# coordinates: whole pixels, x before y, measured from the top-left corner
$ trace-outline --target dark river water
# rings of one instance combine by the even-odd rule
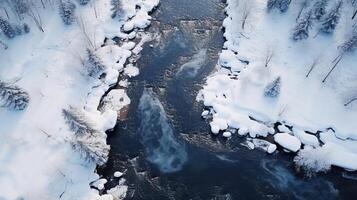
[[[130,106],[128,118],[124,121],[118,123],[114,131],[108,133],[108,142],[111,146],[109,160],[106,165],[98,168],[98,173],[110,181],[106,184],[106,190],[116,185],[118,180],[112,177],[115,171],[125,171],[124,177],[127,181],[129,188],[127,199],[146,199],[150,200],[179,199],[187,200],[230,199],[357,199],[357,176],[335,169],[331,172],[310,178],[306,178],[295,170],[292,160],[294,156],[281,152],[271,155],[257,150],[251,151],[239,144],[245,139],[234,136],[229,141],[219,137],[213,137],[209,132],[208,122],[200,117],[203,106],[195,100],[197,94],[208,75],[213,71],[224,42],[222,28],[222,22],[225,17],[224,11],[225,3],[220,0],[162,0],[160,5],[152,15],[154,19],[152,25],[148,31],[156,34],[155,40],[146,44],[137,63],[140,70],[140,75],[131,79],[128,94],[132,102]]]

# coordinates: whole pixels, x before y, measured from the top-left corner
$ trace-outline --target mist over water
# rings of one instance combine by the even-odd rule
[[[146,151],[146,155],[148,160],[149,161],[157,166],[161,172],[168,173],[172,172],[179,171],[187,160],[187,151],[186,153],[185,145],[178,141],[174,134],[173,129],[166,115],[166,113],[161,103],[154,93],[152,89],[145,88],[142,95],[140,99],[138,110],[139,114],[139,117],[141,121],[139,131],[142,143]]]

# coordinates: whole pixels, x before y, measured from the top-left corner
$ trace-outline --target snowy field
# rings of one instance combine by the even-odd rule
[[[100,178],[95,172],[96,166],[106,163],[110,147],[106,143],[105,131],[114,127],[121,109],[130,103],[125,91],[128,85],[126,80],[121,80],[119,84],[123,89],[113,89],[103,100],[103,105],[99,106],[102,97],[111,87],[116,85],[120,74],[124,77],[136,76],[139,72],[135,65],[135,60],[139,55],[143,45],[151,36],[142,30],[151,24],[149,13],[159,4],[159,0],[50,0],[40,1],[14,0],[12,1],[1,1],[0,24],[1,33],[0,68],[0,200],[27,199],[86,199],[122,199],[125,195],[127,187],[121,173],[117,172],[114,176],[118,178],[118,186],[108,191],[107,195],[100,196],[98,191],[102,190],[106,181]]]
[[[345,0],[313,0],[309,1],[299,0],[228,0],[226,9],[227,17],[224,21],[225,35],[226,41],[217,66],[217,70],[207,79],[207,83],[197,97],[198,101],[202,101],[207,108],[202,114],[205,118],[212,117],[211,128],[212,133],[229,137],[233,134],[246,135],[248,139],[245,145],[252,149],[256,147],[271,153],[275,151],[277,145],[282,147],[285,151],[298,153],[294,160],[298,167],[308,171],[328,171],[332,165],[337,166],[350,170],[357,170],[357,89],[357,55],[355,51],[357,44],[356,16],[353,18],[357,8],[357,1]],[[274,140],[275,145],[263,139],[268,137],[270,141]]]

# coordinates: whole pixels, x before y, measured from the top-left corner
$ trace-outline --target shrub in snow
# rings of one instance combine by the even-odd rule
[[[69,0],[60,0],[59,7],[59,12],[63,22],[67,25],[71,25],[75,20],[75,11],[76,7],[74,3]]]
[[[265,88],[264,93],[264,95],[268,97],[272,97],[274,98],[278,96],[279,96],[280,92],[281,84],[281,78],[279,77],[277,78]]]
[[[95,52],[89,49],[87,49],[87,55],[88,57],[86,67],[89,76],[90,76],[94,78],[97,78],[101,76],[104,72],[106,67],[105,66],[103,63],[103,61],[97,56]]]
[[[111,0],[112,10],[113,14],[112,12],[112,18],[120,17],[123,13],[124,12],[122,8],[122,4],[121,0]]]
[[[268,11],[272,10],[273,9],[277,9],[281,11],[279,12],[283,12],[287,11],[291,2],[291,0],[268,0],[267,5]]]
[[[5,36],[10,39],[15,37],[17,35],[16,31],[11,25],[8,21],[0,17],[0,28]]]
[[[339,21],[340,17],[341,13],[340,15],[342,5],[342,1],[339,1],[329,12],[325,17],[322,22],[321,24],[320,31],[326,33],[332,33],[335,29]]]
[[[27,106],[29,102],[30,98],[27,92],[16,86],[5,83],[0,81],[0,103],[1,103],[3,107],[7,107],[11,110],[15,110],[17,111],[24,110]]]
[[[77,109],[71,107],[68,109],[63,109],[62,112],[64,118],[71,131],[75,133],[74,140],[73,138],[72,145],[73,149],[78,150],[85,159],[96,164],[101,165],[105,163],[108,157],[109,151],[109,147],[106,143],[105,133],[100,133],[88,119],[85,115],[85,113]]]
[[[320,20],[326,13],[326,9],[328,2],[328,0],[320,0],[316,1],[312,9],[312,14],[315,19]]]
[[[308,176],[312,176],[315,173],[320,172],[324,172],[328,171],[331,167],[331,163],[328,162],[328,156],[329,152],[323,147],[314,148],[306,146],[305,148],[299,151],[297,155],[294,159],[294,161],[298,170],[301,170],[305,172]]]
[[[81,5],[86,5],[91,1],[89,0],[78,0],[78,3]]]
[[[292,34],[292,38],[295,40],[299,40],[306,39],[309,37],[309,29],[310,29],[312,25],[311,16],[311,12],[309,12],[303,17],[299,19],[299,21],[293,30]]]

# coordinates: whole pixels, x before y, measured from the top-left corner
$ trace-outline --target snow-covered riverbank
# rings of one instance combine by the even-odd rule
[[[196,99],[203,101],[209,112],[205,111],[202,115],[212,115],[211,130],[215,135],[222,131],[226,137],[230,136],[225,130],[241,135],[248,135],[249,138],[264,137],[275,134],[274,126],[278,121],[282,124],[278,127],[280,134],[274,136],[275,143],[290,151],[295,152],[299,151],[295,160],[298,165],[309,170],[318,171],[324,171],[329,169],[331,165],[339,166],[351,170],[357,170],[357,126],[355,122],[357,118],[357,102],[353,100],[356,94],[355,88],[357,84],[356,79],[357,71],[355,67],[357,60],[355,49],[356,43],[355,19],[350,19],[353,14],[353,6],[350,1],[344,1],[339,8],[339,1],[329,1],[323,8],[323,16],[317,19],[318,3],[327,2],[322,0],[310,1],[286,1],[282,0],[270,1],[269,11],[266,0],[242,1],[228,0],[226,11],[228,15],[224,22],[226,41],[215,73],[207,79],[207,83]],[[329,29],[330,33],[326,33],[326,23],[337,9],[337,19],[338,25]],[[267,142],[253,142],[249,139],[248,146],[253,149],[255,145],[264,144],[264,149],[270,152],[275,147]],[[351,44],[349,50],[342,47]],[[329,74],[335,63],[337,67]],[[283,8],[286,2],[288,9]]]
[[[113,5],[115,1],[108,0],[92,1],[72,1],[75,5],[75,13],[72,19],[71,25],[65,25],[58,14],[58,10],[62,1],[49,1],[42,4],[36,1],[28,6],[29,10],[18,18],[12,11],[11,5],[4,3],[10,23],[27,23],[31,29],[29,33],[8,39],[5,34],[0,36],[8,48],[1,49],[0,58],[1,62],[0,73],[0,80],[8,84],[17,86],[27,92],[30,98],[27,108],[22,111],[13,111],[6,107],[0,108],[0,199],[76,199],[119,198],[125,196],[125,186],[111,190],[111,194],[99,197],[98,191],[90,188],[89,184],[99,178],[95,172],[96,164],[103,164],[107,158],[110,148],[106,143],[106,136],[105,131],[114,127],[120,111],[124,106],[130,103],[124,89],[114,89],[103,99],[105,104],[98,109],[102,97],[109,88],[115,85],[120,74],[131,76],[138,74],[137,68],[132,64],[138,56],[145,41],[151,37],[142,30],[150,25],[151,18],[149,14],[158,4],[160,0],[122,0],[119,9],[114,9]],[[95,61],[103,67],[99,77],[94,77],[87,65],[93,64],[93,59],[87,58],[92,54]],[[73,132],[84,124],[88,125],[96,136],[78,136]],[[68,116],[64,118],[64,111],[72,111],[72,117],[76,119],[85,120],[85,123],[69,122]],[[89,154],[78,147],[84,144],[88,145]],[[128,87],[126,80],[121,80],[119,84],[123,88]],[[1,19],[7,19],[5,13]],[[33,16],[38,19],[36,24]],[[124,184],[122,179],[119,184]],[[91,52],[88,56],[88,48]],[[85,4],[81,6],[78,2]]]

